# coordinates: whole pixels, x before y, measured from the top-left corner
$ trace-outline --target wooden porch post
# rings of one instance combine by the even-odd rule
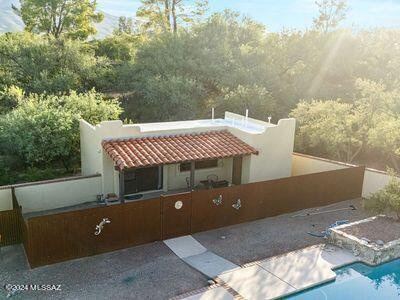
[[[235,185],[239,185],[241,184],[242,176],[242,156],[237,156],[233,158],[232,178],[232,183]]]
[[[125,203],[125,200],[124,196],[125,192],[124,179],[124,170],[120,170],[119,173],[119,199],[121,203]]]
[[[194,189],[195,181],[195,161],[191,161],[190,164],[190,189]]]

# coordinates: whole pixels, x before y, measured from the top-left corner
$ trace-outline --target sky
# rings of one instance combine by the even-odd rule
[[[227,8],[251,17],[265,25],[269,31],[279,31],[284,28],[289,29],[305,29],[312,26],[312,19],[319,14],[314,0],[242,0],[209,0],[211,12],[217,12],[222,11]],[[400,27],[400,0],[347,0],[349,8],[347,15],[347,20],[342,24],[345,26],[352,26],[356,28],[391,27]],[[98,0],[98,8],[110,14],[117,16],[134,16],[137,9],[140,5],[140,0]]]

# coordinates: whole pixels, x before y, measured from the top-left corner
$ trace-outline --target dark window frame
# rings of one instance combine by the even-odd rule
[[[163,188],[163,166],[161,165],[162,166],[149,167],[134,169],[129,169],[124,171],[124,195],[130,195],[145,192],[162,190]],[[155,168],[159,169],[156,172],[157,176],[154,180],[154,186],[151,188],[142,189],[138,184],[139,184],[137,178],[138,173],[146,169],[148,170],[151,169],[155,169]]]
[[[211,159],[207,160],[195,161],[195,170],[199,170],[214,169],[219,167],[219,159]],[[179,170],[181,173],[186,172],[190,172],[191,167],[190,166],[191,163],[190,162],[186,162],[184,163],[180,163],[179,166]]]

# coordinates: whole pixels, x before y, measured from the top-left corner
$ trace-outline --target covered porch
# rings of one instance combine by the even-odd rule
[[[241,140],[227,130],[202,133],[167,136],[109,140],[104,140],[102,144],[105,151],[114,163],[115,170],[118,174],[118,197],[120,202],[149,198],[163,194],[171,194],[200,189],[209,189],[242,184],[243,164],[243,158],[252,154],[257,155],[258,151]]]

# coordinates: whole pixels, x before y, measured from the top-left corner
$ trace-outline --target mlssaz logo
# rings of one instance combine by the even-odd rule
[[[13,293],[20,291],[61,291],[61,284],[11,284],[6,284],[4,287],[8,292]]]

